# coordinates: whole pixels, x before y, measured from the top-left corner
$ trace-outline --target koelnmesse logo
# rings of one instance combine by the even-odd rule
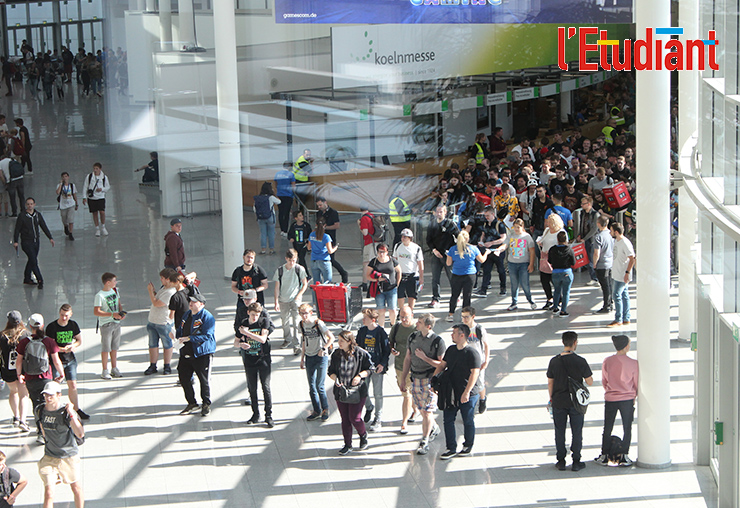
[[[708,69],[717,70],[716,49],[719,42],[716,38],[716,33],[713,29],[708,32],[708,39],[689,39],[682,41],[672,38],[654,38],[654,35],[675,36],[683,35],[683,27],[646,28],[645,39],[609,40],[607,30],[601,30],[596,27],[558,27],[558,65],[561,70],[569,70],[565,57],[566,40],[578,35],[579,71],[592,72],[600,69],[621,71],[634,70],[706,70],[705,59],[705,48],[708,48]],[[588,62],[589,53],[598,52],[599,62]],[[587,43],[587,37],[599,34],[596,43]]]
[[[424,62],[430,62],[435,60],[436,56],[434,51],[407,52],[399,53],[394,50],[392,54],[382,55],[378,54],[373,48],[374,42],[369,36],[369,33],[365,30],[364,37],[367,43],[367,50],[365,54],[356,55],[350,51],[350,58],[358,62],[367,61],[372,61],[373,55],[375,65],[393,65]]]

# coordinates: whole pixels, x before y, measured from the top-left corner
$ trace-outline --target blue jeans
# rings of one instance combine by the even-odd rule
[[[328,410],[328,401],[324,386],[324,381],[327,376],[328,362],[329,356],[311,356],[305,355],[305,365],[309,388],[309,393],[314,413],[319,414],[324,410]]]
[[[573,280],[573,274],[572,269],[569,268],[562,272],[557,272],[553,271],[552,276],[552,280],[554,287],[553,308],[558,308],[562,300],[562,305],[560,308],[562,312],[567,312],[567,308],[569,301],[569,295]]]
[[[628,284],[624,282],[622,277],[622,280],[613,279],[613,300],[615,311],[615,321],[620,322],[626,322],[630,321],[630,302],[629,297]]]
[[[172,324],[155,324],[148,321],[146,328],[148,335],[148,344],[149,348],[158,348],[160,338],[162,342],[163,349],[173,349],[173,342],[169,335],[172,328]]]
[[[553,408],[553,418],[555,430],[556,455],[557,461],[565,460],[567,452],[565,442],[565,434],[568,418],[570,419],[572,438],[571,450],[572,454],[573,462],[581,462],[582,437],[582,433],[584,421],[584,415],[579,413],[574,407],[568,408]]]
[[[476,406],[480,396],[478,393],[470,396],[469,402],[462,404],[458,407],[445,409],[443,413],[444,415],[444,426],[447,449],[454,452],[457,448],[455,423],[457,412],[460,411],[463,420],[464,428],[464,437],[463,448],[472,448],[475,437],[475,425],[474,418]]]
[[[584,241],[584,246],[586,250],[589,260],[587,267],[589,272],[590,280],[598,281],[595,269],[593,265],[593,243],[592,239]]]
[[[528,262],[522,263],[517,263],[511,262],[508,264],[512,290],[512,304],[516,305],[518,300],[519,287],[521,287],[527,299],[530,303],[534,303],[531,295],[528,268],[529,264]]]
[[[258,223],[260,231],[260,241],[262,250],[264,250],[269,246],[270,250],[274,249],[275,231],[275,225],[274,214],[273,217],[269,219],[258,219]]]
[[[327,260],[312,260],[312,266],[313,278],[316,283],[323,282],[332,282],[332,272],[331,259]]]
[[[379,309],[388,309],[395,310],[397,307],[397,287],[394,287],[392,290],[384,292],[380,292],[375,296],[376,307]]]

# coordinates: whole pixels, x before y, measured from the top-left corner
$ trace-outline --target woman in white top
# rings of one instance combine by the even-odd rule
[[[542,236],[536,240],[541,252],[539,267],[540,273],[540,280],[546,295],[547,301],[542,310],[550,309],[552,305],[553,292],[552,283],[552,268],[548,261],[548,252],[551,247],[558,244],[557,239],[557,235],[559,231],[564,230],[564,225],[561,217],[557,214],[553,213],[545,221],[546,228]]]

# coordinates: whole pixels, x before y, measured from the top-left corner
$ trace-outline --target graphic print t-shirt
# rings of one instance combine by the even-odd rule
[[[45,332],[46,336],[50,337],[55,340],[60,349],[68,346],[74,342],[74,337],[81,333],[78,324],[74,321],[70,320],[67,325],[63,327],[55,320],[47,325]],[[75,359],[74,353],[59,352],[60,361],[65,364]]]
[[[267,273],[259,266],[255,264],[249,271],[245,270],[243,265],[241,265],[234,270],[231,280],[236,283],[237,289],[241,291],[249,289],[255,289],[261,286],[264,280],[268,278]],[[264,306],[264,292],[260,291],[257,294],[257,301]]]
[[[101,311],[106,312],[117,313],[119,310],[119,296],[115,289],[113,289],[108,291],[102,290],[95,295],[94,306],[101,308]],[[117,321],[111,316],[105,316],[101,317],[98,317],[99,324],[102,325]]]
[[[529,249],[534,247],[534,243],[530,235],[527,232],[520,235],[513,233],[508,238],[508,261],[511,263],[528,263],[530,259]]]

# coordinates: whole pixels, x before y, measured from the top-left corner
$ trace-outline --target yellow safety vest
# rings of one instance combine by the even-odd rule
[[[482,147],[479,143],[475,143],[475,144],[478,148],[475,159],[477,164],[482,164],[482,162],[484,158],[484,152]]]
[[[626,121],[624,117],[620,117],[619,114],[621,110],[617,107],[612,107],[610,111],[610,118],[616,121],[617,126],[621,125],[625,125]]]
[[[301,165],[303,162],[307,166],[311,164],[303,155],[298,158],[294,164],[293,169],[293,173],[297,182],[308,182],[308,176]]]
[[[606,143],[611,145],[614,141],[613,137],[613,133],[615,133],[616,129],[607,125],[602,129],[602,133],[604,134]]]
[[[391,222],[407,222],[411,220],[411,209],[405,201],[399,197],[395,197],[390,201],[389,206],[389,213]],[[393,204],[399,200],[403,207],[400,213],[399,213],[395,204]]]

